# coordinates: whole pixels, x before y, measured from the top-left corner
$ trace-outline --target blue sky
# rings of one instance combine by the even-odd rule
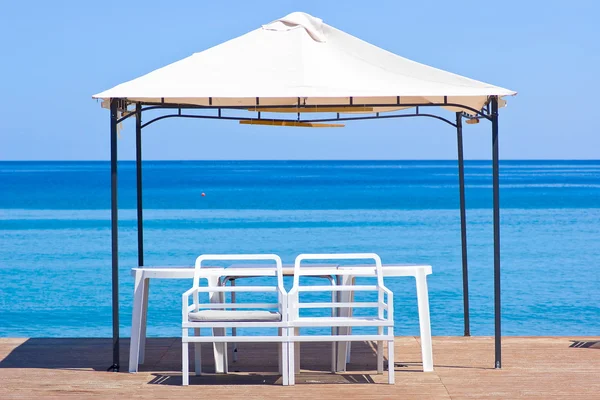
[[[239,1],[129,1],[22,1],[4,2],[0,14],[0,91],[0,160],[104,160],[109,158],[109,115],[91,95],[247,32],[293,11],[305,11],[340,29],[404,57],[520,92],[500,114],[500,155],[505,159],[600,159],[600,133],[597,98],[600,93],[600,23],[600,2],[579,0],[532,2],[507,0],[499,2],[469,1]],[[456,159],[455,131],[442,123],[425,119],[354,122],[339,130],[239,126],[236,122],[168,119],[144,130],[144,158],[152,159]],[[465,157],[473,160],[490,158],[490,124],[482,123],[465,129]],[[119,144],[120,159],[134,158],[134,121],[125,124]]]

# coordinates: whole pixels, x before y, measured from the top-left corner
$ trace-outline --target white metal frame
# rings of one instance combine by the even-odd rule
[[[226,336],[226,328],[278,328],[279,336],[236,336],[236,342],[276,342],[281,344],[279,363],[284,385],[288,385],[289,381],[288,376],[289,371],[288,364],[288,348],[287,293],[283,285],[282,261],[279,256],[272,254],[250,254],[234,255],[230,254],[218,255],[209,254],[199,256],[196,260],[192,288],[182,294],[182,385],[189,385],[189,343],[195,343],[195,353],[194,362],[196,375],[201,374],[201,361],[200,342],[224,343],[222,347],[226,348],[226,343],[232,339]],[[199,280],[203,276],[201,272],[202,263],[207,260],[214,261],[253,260],[274,261],[276,265],[276,272],[277,282],[276,286],[235,286],[231,287],[221,286],[199,287]],[[189,316],[190,312],[197,312],[201,309],[208,309],[227,310],[233,308],[240,309],[277,309],[281,315],[281,321],[243,321],[237,320],[205,321],[190,321]],[[225,293],[238,293],[241,292],[276,292],[278,296],[278,303],[238,303],[234,304],[225,302]],[[213,293],[218,296],[219,302],[211,301],[204,303],[200,302],[200,293]],[[210,328],[214,332],[212,336],[200,336],[200,328]],[[224,358],[224,372],[227,373],[227,356],[225,351]],[[189,337],[189,329],[194,329],[194,335]]]
[[[394,384],[394,325],[393,294],[389,289],[384,286],[382,265],[380,257],[374,253],[347,253],[345,254],[300,254],[295,261],[293,286],[288,295],[288,320],[290,328],[288,333],[289,347],[289,384],[293,385],[295,381],[295,373],[299,372],[298,351],[300,342],[377,341],[377,373],[383,373],[383,342],[388,342],[388,384]],[[315,268],[302,268],[302,262],[306,260],[356,260],[359,259],[369,259],[375,261],[375,276],[377,280],[375,285],[300,286],[300,276],[315,275]],[[347,292],[352,293],[358,291],[376,291],[378,298],[377,302],[334,301],[330,302],[300,302],[299,292],[333,292],[340,293]],[[350,309],[359,308],[373,308],[377,310],[377,317],[357,317],[348,312],[346,316],[318,317],[300,317],[300,308],[317,308]],[[299,328],[310,327],[352,328],[350,327],[377,327],[377,334],[360,335],[352,334],[350,330],[345,334],[337,335],[300,335]],[[362,267],[355,267],[351,269],[337,269],[336,274],[340,276],[349,275],[357,272]],[[372,270],[373,266],[363,267]]]

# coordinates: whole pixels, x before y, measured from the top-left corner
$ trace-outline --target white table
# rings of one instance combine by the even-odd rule
[[[134,289],[129,367],[129,372],[137,372],[139,363],[144,363],[147,319],[148,296],[150,279],[192,279],[194,275],[194,267],[157,267],[145,266],[131,269],[135,280]],[[431,336],[428,294],[426,277],[432,273],[431,265],[417,264],[394,264],[383,266],[384,277],[414,277],[416,281],[423,367],[424,372],[433,371]],[[218,286],[222,278],[230,276],[241,277],[276,276],[274,267],[250,265],[235,265],[227,268],[221,267],[202,267],[202,278],[207,280],[209,286]],[[366,269],[362,266],[359,270],[354,266],[339,266],[331,264],[327,266],[315,266],[315,276],[322,276],[335,275],[339,268],[354,270],[355,274],[341,276],[344,284],[351,284],[355,277],[366,276],[375,276],[375,270]],[[224,372],[224,365],[225,343],[218,343],[213,345],[215,350],[215,368],[217,372]],[[345,370],[348,347],[348,342],[340,342],[337,353],[338,357],[336,370],[341,371]],[[293,268],[285,266],[284,275],[293,275]],[[218,300],[215,296],[211,296],[211,300]]]

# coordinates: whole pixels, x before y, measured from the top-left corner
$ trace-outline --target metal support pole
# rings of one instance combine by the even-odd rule
[[[464,332],[464,336],[470,336],[469,294],[468,269],[467,242],[466,213],[465,188],[464,169],[463,144],[462,127],[462,113],[457,111],[456,116],[457,137],[458,157],[459,187],[460,197],[460,212],[461,234],[462,258],[463,299]]]
[[[498,135],[498,98],[494,95],[491,100],[492,104],[492,155],[493,177],[493,214],[494,248],[494,299],[495,321],[495,368],[501,368],[501,286],[500,263],[500,216],[499,193],[499,158]]]
[[[141,129],[142,123],[141,118],[142,114],[141,107],[141,103],[137,102],[136,105],[136,162],[137,184],[137,216],[138,262],[138,266],[144,266],[143,239],[143,218],[142,195],[142,139],[141,135],[142,127]]]
[[[108,370],[119,371],[119,296],[118,251],[118,214],[117,191],[117,108],[118,99],[110,99],[110,127],[111,181],[111,225],[112,247],[112,311],[113,333],[113,363]]]

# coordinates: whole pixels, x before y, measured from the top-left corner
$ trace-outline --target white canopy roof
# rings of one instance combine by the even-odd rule
[[[464,77],[409,60],[370,44],[324,23],[320,19],[301,12],[295,12],[241,36],[156,70],[93,96],[101,99],[118,98],[143,102],[204,105],[213,107],[271,105],[317,105],[391,105],[375,111],[399,110],[398,104],[445,103],[466,105],[479,111],[487,102],[489,96],[496,95],[500,97],[517,94],[516,92]],[[445,107],[457,112],[457,107]]]

